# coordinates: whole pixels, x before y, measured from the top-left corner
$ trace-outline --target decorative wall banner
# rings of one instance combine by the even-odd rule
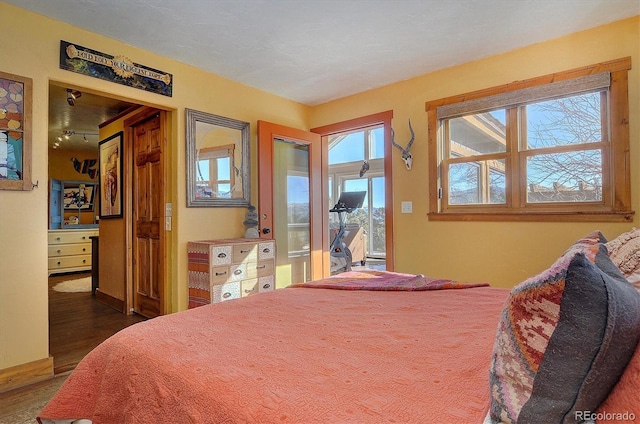
[[[135,63],[123,55],[114,56],[103,53],[61,40],[60,45],[60,68],[82,74],[163,95],[172,97],[172,74],[167,73]]]

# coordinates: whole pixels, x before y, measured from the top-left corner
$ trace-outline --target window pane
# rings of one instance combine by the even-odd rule
[[[449,165],[449,204],[455,205],[476,204],[504,204],[506,200],[505,160],[488,160],[486,161],[480,161],[461,163],[457,163]]]
[[[369,148],[370,150],[369,155],[369,159],[376,159],[384,157],[384,128],[380,127],[370,131],[370,135]]]
[[[385,181],[384,177],[376,177],[372,179],[372,197],[373,207],[371,219],[371,227],[369,232],[367,233],[369,250],[370,253],[377,256],[386,254],[385,233]]]
[[[464,116],[457,118],[449,119],[450,143],[450,157],[467,157],[482,154],[500,153],[506,151],[506,128],[505,121],[506,113],[504,109]]]
[[[590,143],[603,141],[602,136],[601,93],[597,92],[571,96],[532,104],[526,106],[527,141],[529,149]]]
[[[208,160],[199,160],[197,163],[197,171],[196,180],[199,181],[210,181],[209,170],[210,161]]]
[[[224,157],[216,159],[217,165],[217,180],[231,180],[230,157]]]
[[[463,163],[459,164],[452,164],[449,168],[449,204],[469,204],[480,203],[479,178],[479,166],[474,163]]]
[[[368,178],[363,178],[361,179],[350,179],[344,181],[344,191],[348,192],[357,191],[363,191],[367,192],[363,202],[363,207],[355,210],[351,213],[345,214],[345,223],[357,224],[363,228],[366,233],[369,233],[369,216],[368,199],[369,195],[368,188]]]
[[[602,200],[602,153],[600,149],[531,156],[527,161],[527,201],[531,203],[554,202],[590,202]]]
[[[506,203],[506,179],[505,175],[504,170],[498,170],[490,167],[489,172],[489,177],[490,179],[489,188],[490,204],[502,204]]]
[[[218,191],[216,197],[225,198],[230,198],[231,196],[231,185],[227,183],[222,183],[224,184],[217,184]]]
[[[329,137],[329,164],[337,164],[364,160],[364,131],[350,134],[346,136],[339,136]]]

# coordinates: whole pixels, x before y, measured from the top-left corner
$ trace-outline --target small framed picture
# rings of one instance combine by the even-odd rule
[[[100,177],[99,183],[100,191],[100,219],[119,218],[123,217],[122,170],[122,156],[123,132],[119,132],[102,141],[99,142],[99,155]]]

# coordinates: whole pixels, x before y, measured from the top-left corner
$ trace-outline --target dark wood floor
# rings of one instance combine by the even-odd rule
[[[31,424],[36,422],[35,417],[62,384],[70,372],[84,356],[100,343],[123,328],[145,319],[137,315],[125,315],[99,302],[90,292],[74,293],[65,293],[54,291],[52,286],[64,280],[89,277],[91,273],[75,273],[49,277],[49,314],[50,354],[54,359],[54,368],[55,378],[0,394],[0,424]]]
[[[54,360],[54,373],[57,375],[73,369],[78,362],[90,351],[100,343],[123,328],[145,319],[138,315],[125,315],[98,301],[91,292],[71,293],[58,292],[53,290],[54,285],[64,280],[89,277],[91,273],[74,273],[68,274],[56,275],[49,277],[49,320],[50,354]]]

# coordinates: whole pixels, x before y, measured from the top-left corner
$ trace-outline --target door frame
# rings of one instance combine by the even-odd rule
[[[394,271],[393,228],[394,215],[393,210],[394,203],[393,194],[392,164],[391,121],[393,117],[393,109],[378,113],[311,129],[310,131],[320,135],[322,142],[322,165],[323,187],[327,186],[328,172],[328,136],[339,133],[357,130],[376,125],[384,125],[384,166],[385,188],[385,231],[386,271]],[[324,203],[322,208],[323,236],[327,240],[323,240],[323,246],[327,246],[326,255],[328,259],[329,234],[328,230],[329,214],[328,196],[323,196]]]
[[[310,278],[314,280],[323,278],[327,276],[329,265],[328,249],[324,255],[324,244],[327,237],[324,233],[325,225],[322,220],[315,219],[313,211],[318,207],[328,210],[325,185],[323,181],[321,142],[319,134],[258,120],[258,174],[260,178],[261,170],[272,173],[273,165],[274,138],[294,141],[309,146],[310,219],[310,259],[311,267]],[[273,239],[273,179],[271,174],[271,178],[261,178],[258,186],[259,218],[260,238]],[[270,228],[270,233],[264,235],[263,228]]]

